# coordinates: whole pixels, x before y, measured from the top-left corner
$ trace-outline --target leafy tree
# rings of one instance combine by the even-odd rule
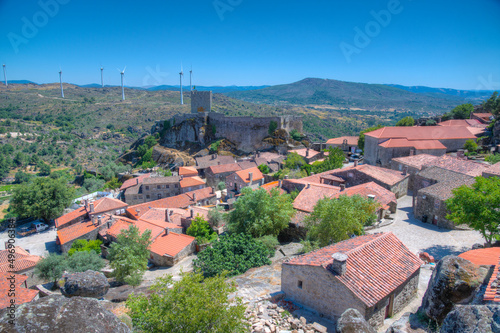
[[[82,187],[85,188],[88,193],[92,193],[104,187],[105,181],[102,179],[97,178],[92,176],[93,177],[85,178]]]
[[[144,144],[137,147],[137,155],[141,158],[145,155],[149,148],[148,147],[146,144]]]
[[[42,176],[46,176],[50,175],[51,171],[51,168],[49,164],[42,162],[40,162],[38,166],[39,170],[39,175]]]
[[[23,183],[27,183],[28,182],[32,179],[32,175],[29,174],[22,171],[17,171],[15,175],[15,183],[19,184]]]
[[[277,128],[278,126],[277,122],[275,121],[270,121],[268,132],[270,136],[272,136]]]
[[[446,201],[447,209],[451,212],[445,217],[458,225],[465,224],[480,232],[488,244],[491,244],[493,240],[498,240],[500,235],[499,229],[500,223],[500,178],[496,177],[488,178],[476,177],[476,182],[471,186],[463,185],[451,191],[454,196]]]
[[[325,160],[321,162],[322,161],[317,161],[313,163],[311,167],[311,171],[315,173],[319,173],[335,169],[342,168],[345,157],[344,152],[340,148],[336,147],[331,147],[325,150],[329,153]]]
[[[55,281],[60,278],[66,269],[67,268],[66,257],[65,255],[59,255],[54,253],[50,253],[47,257],[41,259],[37,264],[35,268],[35,274],[39,277],[51,281]]]
[[[302,166],[306,164],[307,164],[304,158],[298,154],[294,152],[287,154],[287,156],[285,162],[285,168],[291,169],[291,170],[300,168]]]
[[[478,146],[476,142],[473,140],[467,140],[464,145],[464,149],[466,149],[470,152],[476,152],[478,150]]]
[[[291,138],[295,140],[296,141],[300,141],[305,137],[302,134],[295,129],[292,129],[290,132],[290,134]]]
[[[245,322],[245,307],[239,298],[229,298],[230,294],[236,291],[235,285],[225,281],[225,276],[217,276],[204,279],[201,274],[190,273],[183,275],[181,281],[174,281],[171,275],[159,278],[151,288],[152,292],[149,296],[131,294],[127,300],[127,306],[130,310],[129,314],[132,319],[134,329],[140,332],[180,332],[187,333],[210,332],[218,333],[235,332],[243,332],[247,330]]]
[[[215,206],[209,210],[208,215],[209,222],[211,226],[217,228],[221,226],[225,220],[227,215],[224,210],[221,206]]]
[[[211,277],[219,275],[225,272],[230,276],[241,274],[252,268],[270,264],[268,249],[263,243],[246,234],[234,234],[226,236],[221,236],[220,239],[212,243],[212,247],[209,247],[198,254],[198,258],[193,261],[195,271],[202,273],[206,277]]]
[[[142,276],[147,269],[147,265],[149,256],[149,252],[148,248],[151,243],[151,230],[147,230],[140,234],[139,230],[136,226],[132,225],[126,230],[122,230],[118,236],[116,241],[110,246],[108,259],[110,260],[110,264],[114,271],[114,275],[117,281],[126,283],[135,286],[139,285],[142,280]]]
[[[257,240],[263,243],[267,250],[270,257],[273,257],[277,248],[278,248],[280,244],[276,236],[271,235],[267,235],[259,238]]]
[[[455,107],[454,109],[447,113],[442,116],[442,120],[457,119],[468,119],[470,118],[470,114],[474,111],[474,106],[470,103],[465,103],[467,104],[462,104]]]
[[[156,145],[157,143],[157,139],[153,136],[147,136],[144,141],[144,143],[148,148],[149,149]]]
[[[67,254],[60,255],[53,253],[46,257],[41,259],[37,264],[35,268],[35,274],[39,277],[51,281],[55,281],[60,278],[65,270],[72,273],[77,272],[83,272],[87,270],[91,270],[98,271],[105,266],[104,260],[94,251],[86,252],[78,252],[69,257]]]
[[[436,121],[432,119],[427,119],[429,120],[426,120],[425,126],[433,126],[437,125]]]
[[[238,199],[234,205],[234,210],[229,215],[229,220],[228,227],[231,232],[250,234],[254,237],[260,237],[266,235],[272,235],[277,236],[281,231],[287,227],[295,212],[293,208],[293,202],[288,194],[280,194],[279,189],[273,188],[270,193],[264,189],[260,188],[254,191],[250,188],[244,188],[242,191],[243,196]]]
[[[485,161],[490,162],[488,163],[494,164],[500,162],[500,154],[488,154],[490,155],[486,156]]]
[[[222,191],[222,190],[226,188],[225,182],[221,181],[217,186],[218,190]]]
[[[68,272],[84,272],[88,270],[99,271],[105,266],[104,260],[93,250],[89,251],[82,251],[76,252],[72,255],[66,257],[67,267]]]
[[[16,166],[20,167],[24,166],[28,164],[29,157],[21,152],[18,152],[14,158],[13,160]]]
[[[121,187],[122,183],[118,181],[119,180],[115,177],[114,177],[104,185],[106,186],[104,187],[111,189],[116,189],[120,187]]]
[[[68,255],[71,256],[76,252],[86,251],[88,252],[93,251],[100,255],[101,251],[101,247],[102,241],[98,240],[93,240],[89,241],[81,239],[80,239],[73,242],[71,247],[69,251],[68,250]]]
[[[2,151],[4,155],[10,155],[12,152],[13,154],[14,148],[11,144],[7,143],[2,146]]]
[[[195,237],[199,245],[200,244],[205,244],[213,241],[217,238],[217,234],[213,231],[208,222],[198,215],[194,219],[191,224],[186,231],[186,234]]]
[[[271,171],[269,167],[265,164],[262,164],[258,166],[258,168],[263,174],[267,174]]]
[[[490,112],[495,115],[499,115],[500,113],[500,96],[499,96],[497,91],[495,91],[489,99],[483,103],[484,110],[487,112]]]
[[[413,126],[415,125],[415,121],[413,117],[409,116],[408,116],[404,118],[403,118],[396,123],[396,126]]]
[[[74,188],[68,186],[66,182],[62,179],[42,178],[37,178],[29,183],[25,183],[15,188],[12,197],[10,206],[13,212],[21,217],[34,217],[41,218],[48,222],[48,221],[61,215],[64,209],[71,204],[74,194]]]
[[[359,135],[358,144],[358,148],[362,150],[364,150],[365,138],[365,133],[371,132],[380,128],[385,127],[383,126],[379,124],[379,125],[374,126],[361,131]]]
[[[317,241],[320,247],[323,247],[349,238],[353,235],[362,235],[364,232],[363,226],[370,224],[376,219],[375,213],[378,206],[377,202],[358,195],[349,196],[345,195],[340,195],[338,199],[330,199],[328,198],[320,199],[315,206],[312,213],[305,220],[306,226],[308,230],[307,239],[311,241]]]

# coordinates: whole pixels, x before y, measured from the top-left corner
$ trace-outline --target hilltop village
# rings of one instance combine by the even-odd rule
[[[16,322],[16,329],[50,322],[61,330],[71,331],[72,325],[91,325],[83,319],[102,312],[101,320],[90,323],[96,332],[127,332],[148,327],[154,320],[140,310],[139,304],[163,293],[150,287],[161,277],[173,276],[163,287],[177,293],[175,284],[185,281],[187,272],[195,272],[208,279],[222,276],[236,286],[224,295],[220,308],[241,308],[240,323],[226,332],[449,332],[496,331],[500,312],[498,276],[500,252],[496,239],[498,223],[487,220],[498,217],[500,164],[476,159],[474,153],[496,116],[479,108],[466,119],[437,120],[433,126],[401,126],[373,128],[357,136],[344,136],[312,143],[304,133],[300,116],[230,117],[213,110],[211,92],[193,91],[191,95],[191,113],[158,120],[148,136],[135,143],[135,151],[120,156],[124,162],[137,162],[139,147],[155,139],[149,150],[155,166],[119,174],[120,187],[113,191],[97,192],[75,199],[55,220],[34,222],[28,229],[18,226],[14,265],[8,247],[0,253],[1,294],[6,295],[11,287],[7,279],[15,275],[17,314],[24,313]],[[56,253],[68,261],[87,250],[103,262],[100,268],[73,271],[66,266],[50,265],[48,253]],[[500,153],[500,142],[493,141],[483,146],[493,157]],[[195,144],[207,148],[190,156],[179,150]],[[0,306],[7,315],[10,304],[7,297],[2,297]],[[7,320],[1,318],[0,331],[9,331]],[[69,309],[57,318],[54,309]],[[71,312],[81,311],[77,319]]]

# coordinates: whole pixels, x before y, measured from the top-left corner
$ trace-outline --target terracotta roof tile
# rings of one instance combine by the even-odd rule
[[[307,185],[299,194],[295,199],[293,205],[295,209],[305,212],[312,212],[317,202],[321,199],[325,198],[329,198],[336,194],[336,193],[340,192],[340,188],[335,186],[319,184],[310,184],[308,188]]]
[[[253,173],[253,182],[257,181],[264,178],[263,174],[261,172],[257,167],[252,167],[254,168],[251,168],[235,172],[235,174],[239,176],[245,183],[249,183],[250,182],[249,175],[251,173]],[[228,176],[229,177],[232,175]]]
[[[24,275],[0,272],[0,309],[4,309],[10,305],[10,300],[13,299],[15,300],[16,307],[21,304],[29,302],[36,298],[38,294],[37,290],[28,289],[22,286],[28,278],[28,277]],[[10,290],[10,277],[14,277],[13,281],[16,286],[15,296],[13,297],[9,296]]]
[[[96,226],[93,225],[92,221],[88,220],[86,221],[80,222],[64,228],[57,231],[57,237],[61,245],[73,240],[86,234],[96,229]]]
[[[16,246],[14,249],[16,253],[13,253],[15,261],[12,263],[9,262],[9,250],[4,250],[0,251],[0,272],[18,272],[29,269],[33,268],[37,264],[41,257],[34,255],[32,255],[20,247]],[[14,266],[12,268],[11,264]]]
[[[383,209],[388,209],[390,203],[397,204],[397,200],[395,194],[379,185],[374,182],[369,182],[359,185],[350,187],[341,192],[339,192],[333,195],[332,198],[337,198],[341,195],[348,195],[346,196],[358,195],[362,196],[366,198],[370,195],[375,195],[375,200],[380,204]]]
[[[322,267],[330,272],[330,267],[333,262],[332,255],[338,252],[347,254],[346,273],[342,275],[332,273],[339,281],[356,295],[363,303],[369,307],[373,306],[405,282],[419,269],[423,262],[404,245],[393,233],[389,232],[360,236],[346,240],[294,258],[282,265],[295,265],[318,266]]]
[[[86,208],[82,206],[73,211],[62,216],[56,219],[55,220],[55,226],[58,228],[76,219],[83,217],[85,217],[87,214]]]
[[[470,261],[476,265],[497,265],[499,261],[500,253],[500,247],[493,247],[489,248],[481,248],[465,252],[457,256]]]
[[[201,157],[197,157],[195,158],[198,170],[199,169],[203,169],[220,164],[221,165],[225,164],[234,163],[234,158],[231,156],[227,156],[215,154],[211,154],[213,155],[209,155]]]
[[[481,175],[483,171],[487,171],[490,167],[486,164],[473,161],[461,159],[450,155],[434,156],[426,154],[419,154],[405,157],[394,158],[393,161],[404,164],[417,169],[421,169],[425,166],[434,166],[476,177]]]
[[[116,217],[117,221],[108,229],[106,233],[116,238],[122,232],[120,231],[128,229],[132,224],[138,228],[141,235],[147,230],[151,230],[151,239],[153,239],[163,232],[164,228],[152,223],[145,221],[141,220],[133,220],[123,217]]]
[[[262,188],[270,192],[272,188],[278,188],[281,195],[286,193],[286,191],[279,187],[279,181],[275,181],[273,182],[267,183],[263,185],[260,186],[260,188]]]
[[[196,176],[198,175],[198,171],[196,168],[189,166],[185,166],[183,167],[179,167],[179,171],[178,172],[180,176],[189,177]]]
[[[436,140],[410,140],[404,138],[400,139],[390,139],[378,145],[387,148],[411,147],[413,147],[418,150],[422,150],[433,149],[433,150],[440,149],[446,150],[446,146],[443,145],[440,141]]]
[[[205,181],[200,178],[201,177],[195,176],[191,176],[193,177],[184,177],[180,182],[180,187],[183,188],[191,187],[196,186],[205,185]]]
[[[209,169],[213,174],[217,174],[230,172],[234,172],[242,170],[238,163],[228,163],[230,164],[225,164],[210,166]]]
[[[120,200],[112,198],[104,197],[94,202],[94,212],[91,214],[98,214],[114,210],[125,208],[129,205]]]
[[[306,157],[307,151],[308,149],[306,148],[301,148],[303,149],[298,149],[289,151],[289,153],[296,153],[301,156],[304,157]],[[309,154],[308,154],[307,158],[310,158],[318,154],[320,154],[321,153],[312,149],[309,149]]]
[[[157,254],[161,256],[165,255],[173,257],[177,255],[181,251],[195,241],[194,237],[188,235],[171,232],[167,234],[164,232],[156,238],[150,247],[150,251]]]
[[[397,127],[386,127],[375,130],[371,132],[365,133],[365,136],[375,137],[380,139],[401,138],[405,138],[409,140],[430,140],[453,139],[476,139],[475,135],[471,133],[467,127],[459,126],[422,126],[416,127],[399,126]]]
[[[150,177],[151,173],[146,173],[148,174],[141,175],[138,177],[132,178],[125,181],[120,188],[120,191],[125,190],[128,188],[142,183],[143,179]]]
[[[341,137],[329,139],[326,143],[329,144],[343,145],[344,140],[347,140],[347,144],[350,146],[357,146],[358,144],[359,137],[357,136],[343,136]]]

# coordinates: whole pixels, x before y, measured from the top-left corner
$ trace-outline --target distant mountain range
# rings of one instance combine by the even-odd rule
[[[236,91],[241,91],[262,89],[270,86],[265,85],[261,86],[237,86],[234,85],[230,86],[194,86],[196,90],[205,91],[211,91],[215,93],[226,93]],[[153,91],[167,90],[172,91],[180,91],[180,87],[177,85],[162,85],[158,86],[136,87],[130,87],[126,86],[127,88],[134,89]],[[80,85],[80,87],[89,88],[99,88],[102,86],[98,84],[88,84],[86,85]],[[190,86],[183,86],[183,91],[189,91]],[[106,85],[104,87],[112,87]]]

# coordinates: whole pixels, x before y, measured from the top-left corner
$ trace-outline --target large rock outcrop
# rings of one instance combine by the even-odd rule
[[[365,319],[361,313],[357,309],[350,308],[345,311],[341,316],[337,323],[337,333],[374,333],[376,332]]]
[[[455,304],[465,304],[472,299],[478,287],[483,281],[486,274],[485,270],[465,259],[455,256],[445,256],[437,265],[432,275],[427,289],[423,298],[421,308],[429,318],[441,323],[449,312],[452,310]]]
[[[62,294],[67,297],[79,296],[83,297],[102,298],[108,291],[110,286],[104,274],[96,271],[88,270],[86,272],[66,274],[63,275],[61,283],[60,288]]]
[[[78,297],[67,298],[59,295],[53,295],[31,302],[22,304],[16,308],[13,324],[9,323],[6,309],[0,311],[0,332],[45,332],[100,333],[126,333],[131,330],[123,323],[111,312],[103,308],[97,299]]]
[[[487,332],[500,333],[500,305],[458,305],[446,317],[440,329],[440,333],[474,333],[478,332],[485,333]]]

